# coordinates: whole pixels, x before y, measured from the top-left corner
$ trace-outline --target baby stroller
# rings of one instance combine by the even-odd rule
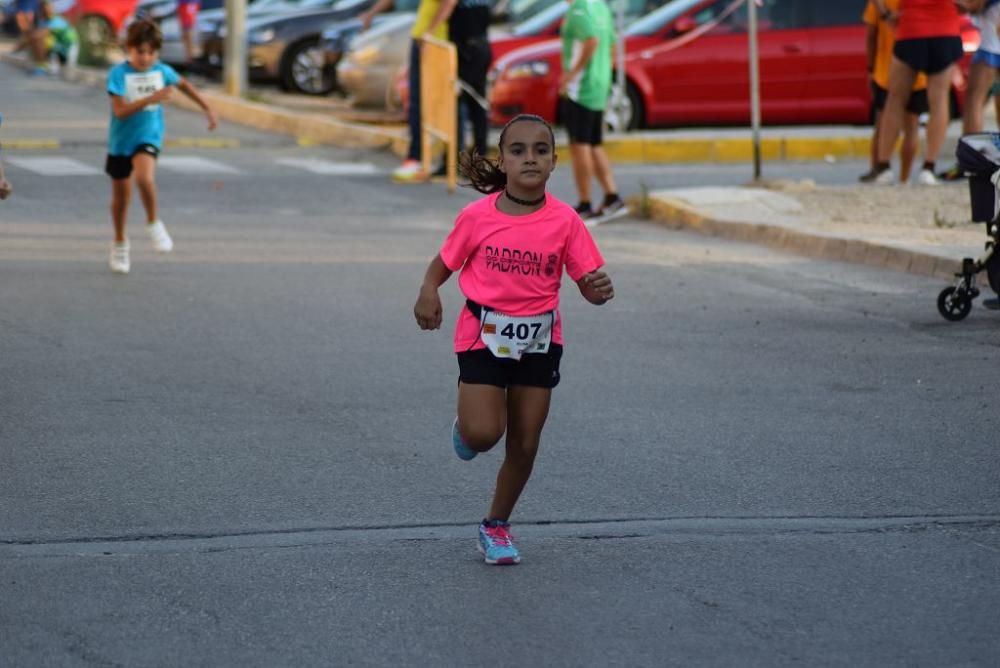
[[[967,258],[962,259],[961,272],[956,274],[956,284],[943,290],[939,295],[937,304],[940,314],[948,321],[960,321],[969,315],[973,301],[981,292],[976,286],[976,275],[985,270],[991,288],[1000,294],[1000,255],[997,251],[1000,244],[1000,133],[978,133],[964,136],[960,140],[956,151],[959,166],[969,179],[972,221],[987,223],[987,238],[984,255],[977,259]]]

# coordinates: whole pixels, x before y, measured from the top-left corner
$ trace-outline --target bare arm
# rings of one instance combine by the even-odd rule
[[[217,119],[214,111],[192,84],[183,78],[178,82],[177,86],[184,94],[197,104],[204,112],[208,120],[208,130],[214,130],[217,126]]]
[[[442,306],[438,290],[440,286],[448,280],[453,273],[444,263],[440,255],[436,255],[427,268],[414,309],[414,314],[417,322],[422,330],[432,330],[440,328],[442,321]]]
[[[172,95],[173,87],[167,86],[146,97],[136,100],[132,102],[128,102],[123,96],[115,95],[110,95],[111,99],[112,113],[119,119],[123,119],[131,116],[141,111],[147,106],[169,100]]]
[[[377,0],[377,2],[370,8],[357,17],[362,21],[362,30],[367,30],[375,16],[380,13],[393,6],[395,0]]]
[[[563,73],[560,79],[560,90],[563,91],[568,83],[577,77],[584,69],[590,60],[596,52],[599,45],[599,39],[596,37],[592,37],[582,42],[582,48],[579,59],[574,63],[569,71]]]
[[[593,272],[587,273],[578,280],[577,284],[582,296],[589,302],[596,305],[602,305],[614,297],[614,291],[611,279],[604,271],[598,269]]]
[[[442,0],[439,4],[438,10],[432,20],[424,34],[433,34],[441,24],[449,19],[457,4],[457,0]]]

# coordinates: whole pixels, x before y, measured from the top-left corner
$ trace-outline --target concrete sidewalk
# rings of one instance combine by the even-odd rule
[[[959,269],[962,257],[977,257],[982,253],[986,239],[985,225],[969,222],[968,198],[964,182],[928,188],[855,186],[796,190],[781,192],[764,187],[708,187],[661,190],[649,193],[644,201],[633,200],[632,204],[654,220],[672,228],[692,231],[710,236],[757,243],[811,257],[862,264],[950,280]],[[912,211],[909,216],[873,216],[869,211],[890,206]],[[942,202],[943,216],[936,207],[928,212],[927,200]],[[824,203],[838,202],[834,215]]]

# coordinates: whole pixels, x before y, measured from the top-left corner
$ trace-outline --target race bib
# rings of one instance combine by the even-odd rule
[[[532,316],[512,316],[483,308],[481,316],[481,339],[495,357],[519,360],[523,354],[548,352],[551,341],[552,331],[556,317],[555,310]]]
[[[125,83],[126,93],[125,97],[128,102],[133,102],[137,100],[148,96],[164,88],[164,80],[162,71],[157,70],[147,72],[129,73],[125,74]],[[154,111],[160,108],[160,104],[154,104],[145,107],[144,111]]]

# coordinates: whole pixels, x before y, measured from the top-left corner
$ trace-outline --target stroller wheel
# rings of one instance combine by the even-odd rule
[[[969,315],[972,305],[971,299],[963,292],[956,294],[957,290],[953,285],[941,291],[938,297],[937,304],[939,312],[946,320],[954,322],[961,321]]]

